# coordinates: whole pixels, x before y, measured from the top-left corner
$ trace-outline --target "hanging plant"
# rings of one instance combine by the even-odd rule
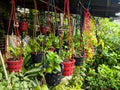
[[[11,13],[10,20],[8,25],[8,29],[6,37],[6,44],[5,49],[6,53],[5,51],[6,64],[7,62],[9,72],[14,72],[12,71],[16,72],[20,72],[20,71],[22,67],[23,58],[22,57],[22,52],[20,37],[18,27],[19,27],[18,22],[18,20],[16,18],[15,10],[16,12],[15,8],[16,10],[15,6],[15,2],[16,1],[12,0],[12,1],[11,5],[12,3]],[[11,25],[12,24],[10,23],[14,24],[13,29],[15,34],[14,36],[12,32],[12,35],[9,35]],[[9,44],[7,43],[10,42]],[[13,23],[12,22],[13,19]]]

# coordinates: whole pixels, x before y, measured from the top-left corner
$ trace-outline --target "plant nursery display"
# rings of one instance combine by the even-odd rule
[[[90,6],[92,1],[88,2],[85,2],[86,6],[84,6],[84,0],[78,0],[78,4],[76,0],[66,0],[62,1],[58,0],[33,0],[33,2],[29,0],[10,0],[10,9],[8,13],[9,19],[7,25],[7,30],[3,28],[2,24],[0,19],[0,35],[5,38],[4,49],[0,50],[0,90],[120,90],[120,25],[114,22],[109,18],[104,18],[92,16],[94,13],[90,13],[93,7],[91,9]],[[76,6],[76,10],[73,15],[69,12],[75,8],[71,8],[73,2]],[[57,7],[59,7],[58,2],[64,2],[59,4],[62,6],[62,10]],[[33,6],[26,5],[32,2]],[[22,12],[21,10],[22,7],[24,7]],[[28,10],[26,13],[26,8]],[[3,39],[1,37],[0,41]],[[0,11],[1,13],[1,6]],[[20,9],[20,11],[17,10]],[[0,45],[1,46],[2,41]]]

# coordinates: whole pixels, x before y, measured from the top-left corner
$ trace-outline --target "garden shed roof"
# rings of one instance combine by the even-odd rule
[[[78,3],[83,7],[87,8],[88,6],[91,13],[93,16],[108,17],[113,17],[117,16],[114,14],[120,12],[120,0],[70,0],[70,12],[74,14],[78,13],[78,11],[77,6],[78,8]],[[34,8],[33,0],[15,0],[17,4],[18,5],[24,7],[30,8]],[[37,8],[40,10],[47,10],[48,0],[36,0],[37,2]],[[61,12],[63,11],[64,5],[64,0],[55,0],[56,6],[58,11]],[[10,0],[0,0],[3,2],[10,2]]]

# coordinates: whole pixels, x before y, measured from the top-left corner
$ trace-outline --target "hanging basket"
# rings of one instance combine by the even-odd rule
[[[42,53],[31,53],[31,55],[33,63],[40,63],[43,59],[44,54]]]
[[[20,30],[23,31],[27,31],[28,29],[28,22],[27,22],[23,21],[25,22],[20,22]]]
[[[46,27],[40,27],[40,31],[44,36],[46,33]]]
[[[21,57],[20,60],[17,60],[15,61],[7,59],[6,64],[7,62],[9,72],[20,72],[20,71],[22,68],[23,59]]]
[[[62,75],[64,76],[68,76],[72,75],[74,70],[74,66],[75,60],[73,58],[73,60],[68,62],[64,62],[62,63],[64,68],[63,67]]]
[[[62,72],[59,72],[55,74],[51,73],[53,74],[46,74],[45,76],[46,82],[48,85],[49,86],[53,86],[57,85],[61,82],[62,76]]]
[[[74,57],[75,61],[75,65],[77,66],[81,66],[83,63],[84,57],[82,56],[80,57]]]

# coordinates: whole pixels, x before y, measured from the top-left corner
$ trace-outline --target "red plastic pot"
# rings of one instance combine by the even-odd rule
[[[20,30],[23,31],[27,31],[28,29],[28,22],[20,22]]]
[[[6,64],[7,62],[9,72],[18,72],[22,69],[22,65],[23,59],[21,57],[20,60],[15,61],[11,61],[7,59]]]
[[[41,33],[45,35],[46,33],[46,27],[40,27],[40,29]]]
[[[64,62],[62,63],[64,68],[63,67],[62,75],[64,76],[68,76],[72,75],[74,70],[74,66],[75,60],[73,58],[73,60],[68,62]]]

